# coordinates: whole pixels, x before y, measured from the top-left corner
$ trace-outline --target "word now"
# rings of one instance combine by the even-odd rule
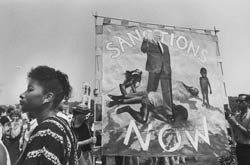
[[[125,145],[129,145],[129,140],[131,136],[132,130],[134,130],[140,145],[143,151],[148,151],[149,146],[151,137],[151,133],[150,130],[152,129],[152,125],[151,124],[148,126],[148,130],[146,136],[145,141],[143,141],[142,137],[136,124],[134,120],[131,120],[127,130],[126,135],[123,142]],[[165,125],[159,132],[158,137],[158,141],[162,149],[166,152],[173,152],[180,148],[181,142],[181,135],[179,130],[175,129],[175,134],[177,138],[177,142],[174,145],[168,146],[170,144],[164,144],[163,138],[166,131],[173,130],[169,125]],[[194,136],[194,139],[191,135],[189,131],[185,131],[185,134],[188,139],[188,140],[196,151],[198,151],[198,147],[199,137],[205,141],[208,145],[210,145],[210,141],[209,138],[207,124],[206,119],[204,116],[203,121],[204,135],[203,135],[196,129]]]

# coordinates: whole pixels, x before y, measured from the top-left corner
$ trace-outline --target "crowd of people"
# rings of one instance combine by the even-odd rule
[[[97,142],[96,137],[93,137],[93,129],[91,129],[93,122],[93,109],[79,105],[73,108],[70,112],[64,105],[70,97],[71,87],[67,75],[58,70],[47,66],[39,66],[32,69],[28,74],[28,82],[27,89],[20,96],[20,104],[13,106],[0,106],[0,163],[4,165],[16,164],[17,165],[47,165],[51,164],[62,165],[91,165],[99,161],[93,160],[92,146]],[[239,165],[244,165],[249,163],[250,143],[250,95],[244,94],[240,94],[237,99],[238,109],[238,113],[233,113],[226,109],[226,118],[232,127],[233,137],[236,143],[236,152],[237,160]],[[121,164],[132,164],[139,161],[137,157],[120,157],[118,156],[114,158],[117,165]],[[153,158],[148,160],[158,164],[162,159]],[[102,164],[108,164],[105,157],[103,155]],[[169,158],[163,158],[165,163]],[[182,162],[186,161],[180,156]]]
[[[35,128],[38,124],[36,119],[31,115],[33,113],[25,113],[21,111],[20,106],[0,106],[0,133],[1,141],[4,145],[8,151],[11,164],[15,164],[18,158],[22,152],[25,148],[29,140],[31,133]],[[78,142],[79,149],[78,154],[83,154],[87,164],[92,164],[92,148],[91,144],[96,143],[96,138],[92,137],[93,133],[91,128],[93,121],[93,115],[91,110],[83,110],[83,108],[79,106],[72,108],[73,112],[69,113],[68,110],[63,109],[63,105],[60,105],[58,108],[57,116],[64,118],[70,125],[77,138]]]
[[[27,140],[27,136],[29,128],[30,123],[27,115],[22,113],[19,107],[14,106],[2,107],[4,106],[0,107],[1,115],[0,124],[1,122],[0,135],[0,136],[4,145],[5,145],[9,153],[11,162],[12,164],[15,163],[23,148],[27,141],[25,142],[25,138]]]

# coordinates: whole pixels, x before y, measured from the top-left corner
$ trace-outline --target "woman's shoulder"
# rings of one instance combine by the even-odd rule
[[[60,144],[64,144],[67,140],[70,135],[71,137],[71,135],[65,125],[64,127],[64,123],[60,122],[60,121],[61,120],[54,117],[51,117],[45,120],[36,127],[32,133],[31,137],[30,135],[29,143],[35,144],[39,146],[45,144],[40,144],[41,141],[47,141],[49,140],[54,142],[56,141],[60,143]]]
[[[62,119],[61,119],[58,117],[51,117],[45,120],[40,124],[38,125],[34,131],[35,132],[42,130],[48,130],[48,129],[54,132],[58,133],[62,132],[60,133],[65,134],[66,132],[66,127],[67,127],[66,123],[63,122]]]

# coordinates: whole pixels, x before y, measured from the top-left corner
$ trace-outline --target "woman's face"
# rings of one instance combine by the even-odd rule
[[[22,106],[22,110],[25,112],[32,112],[41,108],[43,104],[45,97],[45,95],[43,93],[43,88],[39,83],[39,82],[33,79],[29,79],[28,82],[27,90],[23,93],[20,96],[20,105]]]

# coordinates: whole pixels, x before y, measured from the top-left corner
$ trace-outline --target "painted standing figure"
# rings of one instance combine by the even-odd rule
[[[173,115],[172,110],[172,103],[173,105],[172,99],[171,74],[170,55],[168,46],[161,42],[162,37],[162,33],[158,30],[154,30],[153,33],[152,39],[150,39],[148,35],[145,39],[144,37],[141,47],[142,52],[147,54],[146,69],[149,73],[147,88],[147,92],[156,92],[158,87],[159,81],[161,81],[162,94],[163,98],[163,105],[165,110],[168,115]]]
[[[201,77],[200,78],[200,84],[203,100],[203,106],[208,106],[208,107],[210,106],[209,102],[208,91],[208,87],[210,90],[210,94],[212,94],[212,91],[211,86],[209,80],[207,76],[207,72],[206,68],[202,67],[200,70]]]

